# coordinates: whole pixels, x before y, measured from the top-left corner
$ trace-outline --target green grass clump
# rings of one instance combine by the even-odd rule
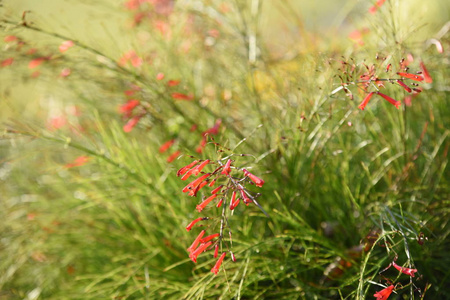
[[[429,6],[430,16],[421,10],[419,1],[386,1],[373,15],[367,12],[372,3],[350,2],[341,8],[331,0],[329,9],[307,5],[300,7],[296,1],[137,1],[98,1],[94,4],[44,1],[37,6],[31,1],[5,1],[0,9],[3,44],[0,59],[2,133],[0,143],[0,299],[370,299],[374,293],[393,283],[397,294],[405,299],[449,299],[448,217],[449,197],[448,152],[449,148],[448,69],[448,31],[445,22],[445,0]],[[228,220],[222,242],[229,242],[227,230],[233,233],[229,248],[236,255],[236,263],[227,255],[217,276],[209,272],[216,261],[209,252],[200,255],[195,265],[185,250],[203,228],[219,231],[222,211],[211,205],[199,214],[194,208],[208,192],[200,191],[198,197],[189,197],[181,192],[186,183],[177,178],[176,171],[191,162],[192,158],[216,160],[232,157],[236,168],[248,168],[266,181],[262,188],[249,186],[270,218],[254,205],[239,205]],[[432,78],[432,83],[403,80],[408,85],[423,91],[409,95],[397,82],[402,57],[409,62],[409,73],[416,73],[424,62]],[[376,93],[364,110],[357,109],[368,92],[378,90],[402,103],[398,110]],[[366,89],[362,77],[373,66],[376,78],[384,80],[384,89],[373,79]],[[418,269],[414,278],[388,267],[394,261],[402,267]],[[212,218],[188,233],[184,227],[199,216]],[[70,39],[75,44],[64,52],[57,48]],[[122,106],[134,99],[140,103],[128,111]],[[166,152],[159,147],[169,140],[175,140]],[[138,120],[134,127],[126,129],[132,118]]]

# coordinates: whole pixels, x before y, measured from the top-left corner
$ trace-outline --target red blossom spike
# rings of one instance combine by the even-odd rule
[[[223,198],[221,198],[217,204],[216,207],[219,208],[222,206],[223,202]]]
[[[137,124],[141,118],[143,116],[135,116],[126,123],[123,128],[124,132],[130,132]]]
[[[260,178],[247,171],[246,169],[243,169],[244,175],[248,177],[254,182],[257,187],[262,187],[265,182]]]
[[[171,94],[172,98],[179,100],[184,100],[189,101],[195,98],[194,97],[193,95],[188,95],[181,93],[173,93]]]
[[[420,66],[421,66],[423,72],[424,80],[427,83],[431,83],[433,82],[432,78],[429,73],[423,62],[420,62]]]
[[[194,169],[193,174],[194,175],[198,175],[202,170],[210,161],[208,158],[207,160],[206,160],[201,163]]]
[[[189,224],[186,226],[186,230],[189,231],[190,231],[195,224],[200,221],[206,220],[210,219],[207,217],[200,217],[194,220]]]
[[[212,267],[211,272],[215,274],[216,275],[218,274],[220,267],[226,255],[226,252],[223,252],[213,268]]]
[[[160,146],[159,151],[160,153],[164,153],[166,151],[174,144],[176,140],[175,139],[171,139]]]
[[[219,186],[212,191],[211,194],[216,194],[221,191],[221,190],[223,186],[224,185],[221,185]]]
[[[231,170],[231,165],[232,161],[233,160],[229,159],[228,160],[224,166],[223,170],[222,170],[221,174],[228,175],[230,174]]]
[[[214,186],[214,185],[216,181],[216,179],[213,179],[209,184],[208,186],[210,187]]]
[[[201,244],[196,250],[192,252],[189,256],[193,262],[197,263],[197,257],[203,252],[211,245],[212,245],[212,242],[206,242],[208,243]]]
[[[192,174],[194,170],[195,169],[191,169],[187,171],[188,172],[184,174],[181,178],[181,180],[187,180]]]
[[[398,109],[400,107],[401,103],[402,102],[397,101],[390,97],[386,95],[379,92],[376,93],[392,104]]]
[[[417,269],[413,269],[404,267],[402,267],[398,265],[394,262],[392,262],[392,264],[396,269],[404,274],[408,275],[412,277],[416,276],[414,275],[417,271]]]
[[[182,168],[177,171],[177,175],[178,177],[184,174],[192,167],[198,163],[198,160],[196,160],[194,161]],[[183,179],[181,180],[186,180],[187,178]]]
[[[364,110],[369,101],[372,97],[375,92],[370,92],[364,99],[362,103],[358,106],[359,109]]]
[[[406,91],[410,93],[412,92],[411,88],[406,85],[403,81],[399,80],[395,81],[406,90]]]
[[[375,293],[374,296],[378,300],[384,300],[388,299],[388,298],[392,292],[394,288],[394,285],[390,285],[390,286],[382,290]]]
[[[174,152],[165,160],[169,163],[176,159],[181,153],[182,152],[178,150]]]
[[[218,233],[214,233],[216,234],[213,234],[201,239],[200,242],[201,243],[206,243],[215,238],[219,236],[220,234]]]
[[[200,212],[215,198],[217,197],[217,194],[215,194],[211,196],[206,199],[200,204],[196,206],[197,211]]]
[[[204,230],[202,230],[197,237],[193,242],[189,248],[187,248],[187,250],[189,253],[193,252],[196,247],[197,249],[197,247],[206,231]]]
[[[402,77],[403,77],[416,81],[421,82],[425,79],[423,77],[415,74],[400,72],[397,73],[397,74]]]

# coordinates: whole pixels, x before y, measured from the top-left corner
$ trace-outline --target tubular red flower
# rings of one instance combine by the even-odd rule
[[[392,292],[394,288],[394,285],[390,285],[390,286],[382,290],[375,293],[374,296],[375,298],[376,296],[377,300],[384,300],[388,299],[388,298]]]
[[[196,250],[192,252],[189,256],[193,262],[197,263],[197,259],[198,255],[205,251],[211,244],[212,246],[212,242],[208,242],[200,245]]]
[[[364,99],[362,103],[358,106],[359,109],[364,110],[369,101],[375,92],[370,92]]]
[[[235,262],[236,262],[236,258],[233,252],[230,251],[232,261]]]
[[[178,149],[177,151],[176,151],[169,156],[166,161],[169,163],[176,159],[181,153]]]
[[[196,160],[194,161],[182,168],[177,171],[177,175],[178,177],[184,174],[192,167],[199,162],[197,161],[199,160]],[[183,179],[181,180],[186,180],[187,178]]]
[[[130,114],[133,110],[134,108],[140,104],[140,101],[134,99],[130,99],[128,102],[120,106],[119,111],[122,114]]]
[[[211,196],[206,199],[200,204],[196,206],[196,209],[199,211],[197,212],[201,212],[206,206],[207,205],[215,198],[217,197],[217,194],[215,194]]]
[[[79,156],[79,157],[75,159],[73,163],[66,164],[65,166],[66,168],[70,168],[75,167],[82,166],[88,162],[91,158],[88,156]]]
[[[219,244],[217,244],[215,245],[214,258],[217,258],[218,254],[219,246]]]
[[[226,252],[223,252],[213,268],[212,267],[211,272],[215,274],[216,275],[218,274],[219,270],[224,258],[225,258],[226,254]]]
[[[240,190],[241,195],[243,199],[243,201],[248,207],[249,203],[253,202],[251,200],[243,190]]]
[[[411,88],[406,85],[402,80],[397,80],[396,82],[401,86],[408,92],[410,93],[412,92]]]
[[[401,103],[402,102],[397,101],[390,97],[386,95],[379,92],[376,93],[392,104],[398,109],[400,107]]]
[[[208,181],[204,181],[200,183],[197,187],[192,189],[189,193],[188,195],[191,196],[196,196],[197,192],[201,189],[207,184],[208,184]]]
[[[229,175],[229,174],[231,171],[231,164],[232,160],[230,159],[228,159],[228,160],[224,166],[223,170],[222,170],[221,174]]]
[[[424,81],[427,83],[432,83],[433,81],[428,71],[423,62],[420,62],[420,66],[421,66],[424,78]]]
[[[31,69],[35,68],[42,64],[45,61],[50,59],[47,57],[39,57],[34,59],[29,62],[28,68]]]
[[[211,193],[212,194],[216,194],[222,189],[223,185],[220,185],[220,186],[214,189]]]
[[[398,265],[394,262],[392,262],[392,264],[396,269],[404,274],[408,275],[412,277],[416,276],[414,275],[417,271],[417,269],[413,269],[402,267]]]
[[[70,48],[74,46],[74,42],[70,40],[66,40],[68,41],[64,41],[59,47],[59,51],[62,52],[64,52],[68,50]]]
[[[180,83],[180,80],[169,80],[167,83],[167,85],[171,87],[176,86]]]
[[[130,132],[137,124],[142,116],[136,116],[132,118],[124,125],[123,129],[124,131],[125,132]]]
[[[189,231],[190,231],[195,224],[200,221],[207,220],[209,219],[206,217],[200,217],[194,220],[189,224],[186,226],[186,230]]]
[[[211,187],[215,184],[216,180],[217,179],[213,179],[209,184],[208,186]]]
[[[12,58],[8,58],[0,62],[1,67],[5,67],[10,65],[14,62],[14,58],[10,57]]]
[[[213,234],[201,239],[200,242],[201,243],[206,243],[215,238],[219,236],[220,234],[218,233],[214,233],[216,234]]]
[[[187,248],[187,250],[189,253],[193,252],[196,247],[197,247],[206,231],[204,230],[202,230],[193,242],[190,247]]]
[[[403,77],[416,81],[421,82],[425,79],[423,77],[415,74],[406,73],[402,72],[398,72],[396,73],[402,77]]]
[[[240,201],[240,198],[237,198],[236,200],[231,203],[230,204],[230,210],[234,210],[236,208]]]
[[[186,186],[184,187],[182,191],[185,193],[191,190],[191,189],[195,189],[200,183],[210,175],[210,173],[207,173],[191,182]]]
[[[194,98],[193,95],[188,95],[181,93],[173,93],[171,94],[172,98],[179,100],[184,100],[188,101],[193,99]]]
[[[255,183],[257,187],[262,187],[265,182],[260,178],[247,171],[246,169],[243,169],[244,175],[248,177]]]
[[[391,67],[391,64],[388,64],[386,68],[386,72],[389,72]]]
[[[223,198],[221,198],[217,204],[216,207],[219,208],[221,207],[223,202]]]
[[[194,175],[198,175],[202,170],[210,161],[211,160],[207,159],[201,163],[196,167],[195,168],[192,174]]]
[[[181,178],[181,180],[187,180],[192,174],[194,170],[195,169],[191,169],[187,171],[188,172],[184,174]]]
[[[160,146],[159,151],[160,153],[164,153],[166,151],[175,143],[175,139],[171,139]]]

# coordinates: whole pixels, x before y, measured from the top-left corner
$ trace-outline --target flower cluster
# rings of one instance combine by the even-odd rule
[[[264,181],[244,168],[238,168],[233,165],[234,161],[228,157],[217,161],[207,160],[195,160],[178,170],[177,175],[183,181],[187,180],[192,176],[199,176],[191,181],[181,191],[195,198],[204,187],[213,188],[211,192],[207,193],[202,197],[202,201],[196,206],[196,210],[200,213],[205,210],[209,210],[214,206],[220,210],[220,226],[217,231],[205,237],[206,229],[201,231],[187,250],[190,258],[193,262],[197,262],[198,256],[204,252],[214,249],[214,258],[219,257],[219,251],[222,252],[211,272],[217,275],[227,252],[229,252],[233,262],[237,259],[231,250],[232,240],[231,230],[226,238],[224,232],[229,226],[228,218],[234,211],[242,201],[246,206],[253,204],[257,206],[267,215],[267,213],[260,206],[256,199],[260,194],[253,193],[246,188],[247,185],[255,185],[260,188],[264,185]],[[189,231],[195,227],[206,226],[209,221],[215,219],[214,217],[198,217],[186,226],[186,230]],[[205,172],[204,169],[212,166],[215,168],[210,172]],[[207,226],[212,228],[212,223]]]
[[[399,63],[399,71],[393,74],[392,64],[387,62],[388,58],[382,58],[377,55],[377,60],[382,61],[377,65],[373,64],[369,66],[365,64],[357,65],[353,62],[341,61],[341,66],[340,70],[342,74],[338,76],[341,81],[341,86],[334,90],[332,94],[344,89],[347,96],[353,100],[354,96],[350,89],[352,85],[367,93],[363,100],[357,107],[363,111],[374,95],[378,95],[399,109],[402,103],[383,93],[379,90],[385,87],[386,83],[396,84],[402,88],[408,93],[415,95],[423,91],[418,84],[423,82],[431,84],[433,80],[423,62],[420,62],[421,71],[415,73],[410,73],[408,65],[415,60],[412,55],[408,55],[408,59],[402,59]],[[386,78],[381,78],[378,71],[381,65],[389,76]],[[410,83],[406,83],[408,80]]]

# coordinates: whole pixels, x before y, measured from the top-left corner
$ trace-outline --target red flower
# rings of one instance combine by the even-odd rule
[[[375,92],[370,92],[364,99],[362,103],[358,106],[359,109],[364,110],[369,101]]]
[[[124,132],[130,132],[137,124],[142,116],[135,116],[126,123],[123,128]]]
[[[188,101],[194,99],[193,95],[188,95],[181,93],[176,93],[176,92],[171,94],[172,98],[179,100],[184,100]]]
[[[219,186],[212,191],[211,194],[216,194],[221,191],[221,190],[223,186],[224,185],[221,185]]]
[[[176,158],[182,153],[178,150],[174,152],[165,160],[169,163],[176,159]]]
[[[35,68],[37,67],[43,63],[45,61],[49,59],[50,58],[44,57],[38,57],[40,58],[36,58],[30,61],[28,66],[30,70],[31,69]]]
[[[60,73],[60,76],[64,78],[67,77],[71,74],[71,69],[69,68],[63,68]]]
[[[413,269],[402,267],[398,265],[394,262],[392,262],[392,265],[398,270],[403,273],[412,277],[414,277],[414,275],[417,271],[417,269]]]
[[[198,175],[202,170],[210,161],[208,158],[207,160],[206,160],[201,163],[194,169],[192,174],[194,175]]]
[[[177,175],[178,177],[184,174],[192,167],[196,164],[197,164],[198,161],[196,160],[192,162],[186,166],[178,170]]]
[[[219,270],[224,258],[225,258],[226,254],[226,252],[223,252],[213,268],[212,267],[211,272],[215,274],[216,275],[218,274]]]
[[[379,92],[376,93],[392,104],[398,109],[400,107],[401,103],[402,102],[397,101],[390,97],[386,95]]]
[[[157,74],[156,77],[157,80],[161,80],[164,79],[165,76],[163,72],[162,74],[161,72]]]
[[[207,231],[203,230],[202,230],[197,237],[193,242],[190,247],[187,248],[187,250],[189,253],[193,252],[200,242],[200,241],[205,233]]]
[[[221,198],[217,204],[216,207],[219,208],[222,206],[223,202],[223,198]]]
[[[397,83],[404,88],[407,92],[411,93],[411,91],[412,91],[410,87],[409,87],[401,80],[397,80]]]
[[[383,5],[386,0],[377,0],[375,4],[371,7],[369,9],[369,13],[374,14],[377,10],[377,9]]]
[[[237,198],[236,200],[230,203],[230,210],[234,210],[236,208],[240,201],[240,198]]]
[[[423,62],[420,62],[420,66],[421,66],[424,77],[425,82],[428,83],[432,83],[433,81],[430,75]]]
[[[0,65],[2,66],[0,67],[5,67],[10,65],[14,62],[14,58],[10,57],[12,58],[8,58],[2,61],[1,61]]]
[[[204,200],[203,202],[196,206],[196,209],[199,211],[197,212],[201,212],[206,206],[207,205],[215,198],[217,197],[217,194],[213,194],[213,195]]]
[[[191,191],[195,191],[197,188],[202,182],[204,180],[209,176],[212,174],[208,173],[196,179],[183,188],[182,192],[185,193]]]
[[[73,161],[75,162],[70,163],[65,165],[66,168],[69,168],[81,166],[87,163],[91,158],[87,156],[80,156]]]
[[[209,219],[206,217],[200,217],[194,220],[189,224],[186,226],[186,230],[189,231],[190,231],[195,224],[200,221],[207,220]]]
[[[221,173],[222,174],[229,175],[229,174],[231,171],[231,164],[232,160],[230,158],[226,163]]]
[[[12,42],[17,40],[19,39],[15,36],[10,35],[6,36],[5,35],[4,41],[7,42]]]
[[[70,48],[74,46],[74,42],[70,40],[66,41],[64,41],[59,47],[59,51],[63,53],[64,52],[68,50]]]
[[[219,243],[218,245],[217,243],[215,247],[214,258],[217,258],[218,254],[219,247]]]
[[[257,187],[262,187],[265,182],[260,178],[247,171],[246,169],[243,169],[244,175],[248,177],[255,183]]]
[[[130,99],[128,102],[120,106],[119,111],[119,112],[128,116],[131,114],[135,107],[137,107],[140,103],[140,101],[134,99]]]
[[[171,139],[160,146],[159,151],[160,153],[164,153],[166,151],[175,143],[175,139]]]
[[[425,79],[423,77],[415,74],[406,73],[402,72],[397,72],[397,73],[399,76],[407,78],[415,81],[421,82]]]
[[[382,290],[375,293],[374,296],[375,298],[376,296],[377,300],[384,300],[388,299],[388,298],[392,292],[394,288],[394,285],[390,285],[390,286]]]
[[[191,252],[191,254],[189,256],[193,262],[197,263],[197,259],[198,255],[205,251],[211,244],[212,246],[212,242],[208,242],[200,245],[195,251]]]
[[[213,234],[201,239],[200,242],[200,243],[204,243],[208,242],[213,239],[219,236],[221,234],[217,233],[215,234]]]
[[[241,195],[243,199],[243,202],[248,206],[252,201],[247,195],[244,191],[245,190],[240,190]]]
[[[123,55],[119,60],[118,64],[123,67],[124,66],[129,62],[131,62],[132,66],[136,68],[140,67],[141,66],[143,62],[142,58],[139,57],[134,50],[131,50],[127,52],[123,54]]]
[[[167,83],[167,85],[171,87],[176,86],[180,83],[180,80],[169,80]]]

